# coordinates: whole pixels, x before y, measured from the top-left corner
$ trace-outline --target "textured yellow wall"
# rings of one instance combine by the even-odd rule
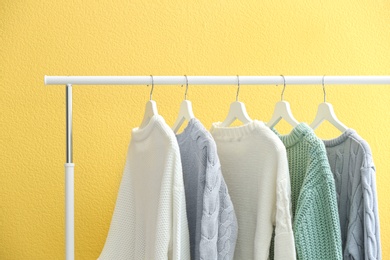
[[[201,1],[69,1],[28,1],[0,0],[0,183],[0,259],[64,259],[64,180],[63,165],[65,161],[65,92],[63,86],[43,86],[44,75],[279,75],[390,75],[390,2],[385,0],[367,1]],[[76,259],[96,259],[102,249],[108,230],[121,177],[131,130],[141,122],[145,103],[150,95],[147,86],[74,86],[74,131],[76,255]],[[390,258],[390,217],[388,189],[390,182],[390,127],[389,116],[390,86],[327,86],[328,101],[332,103],[339,118],[366,139],[371,146],[377,168],[377,183],[384,259]],[[209,128],[212,122],[224,119],[231,101],[235,99],[236,86],[189,86],[188,98],[193,102],[194,114]],[[240,90],[240,100],[244,102],[251,117],[266,121],[270,118],[275,104],[280,98],[281,86],[244,86]],[[311,122],[322,99],[322,86],[287,86],[285,96],[298,120]],[[178,86],[155,86],[154,96],[160,112],[169,124],[173,124],[185,89]],[[336,137],[338,133],[327,125],[317,131],[320,137]],[[282,123],[279,130],[286,133],[290,130]]]

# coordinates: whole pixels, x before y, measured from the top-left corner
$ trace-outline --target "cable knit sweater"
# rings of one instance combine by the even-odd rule
[[[262,122],[255,120],[247,124],[236,127],[221,127],[219,122],[212,125],[211,132],[216,142],[223,175],[226,181],[238,220],[238,237],[234,256],[235,260],[268,259],[273,226],[276,226],[275,259],[295,259],[295,250],[291,219],[290,179],[288,173],[288,162],[285,148],[279,138]]]
[[[190,236],[191,256],[192,260],[206,259],[213,260],[221,259],[228,260],[233,259],[234,251],[238,232],[237,221],[232,202],[230,198],[226,184],[221,172],[221,168],[214,139],[201,123],[198,119],[194,118],[189,121],[187,126],[181,134],[176,135],[179,145],[183,170],[184,185],[186,198],[186,205]]]
[[[142,129],[136,128],[132,130],[132,138],[128,150],[126,162],[108,235],[102,252],[99,258],[101,260],[139,260],[143,259],[164,260],[170,259],[177,260],[190,260],[189,237],[185,201],[185,196],[179,147],[175,135],[161,116],[156,115],[151,118],[149,123]]]
[[[335,180],[340,223],[343,248],[344,259],[381,259],[380,233],[377,198],[375,169],[370,148],[367,142],[360,137],[354,129],[347,129],[344,133],[335,139],[327,140],[323,140],[327,150],[327,154],[333,175]]]
[[[337,200],[333,176],[328,161],[324,144],[314,133],[312,129],[305,123],[301,123],[293,129],[289,135],[280,135],[274,128],[273,130],[280,138],[286,147],[290,173],[292,198],[293,222],[293,228],[298,259],[303,260],[313,260],[324,259],[331,260],[342,259],[340,227],[337,206]]]

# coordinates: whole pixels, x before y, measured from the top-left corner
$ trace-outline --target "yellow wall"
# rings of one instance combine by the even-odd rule
[[[278,75],[390,75],[390,2],[385,0],[369,1],[234,1],[111,1],[32,1],[0,0],[0,7],[0,192],[0,259],[64,259],[64,180],[63,165],[65,161],[65,92],[63,86],[44,86],[44,75]],[[76,251],[76,259],[96,259],[102,249],[108,230],[121,177],[131,130],[141,122],[145,103],[149,96],[149,89],[145,86],[74,86],[74,134]],[[389,116],[390,86],[327,86],[328,101],[332,103],[339,118],[348,126],[355,129],[371,146],[377,168],[377,183],[384,259],[390,258],[390,211],[388,189],[390,182],[390,153]],[[236,86],[189,86],[188,98],[193,102],[194,113],[209,128],[212,122],[224,119],[231,101],[235,99]],[[251,117],[266,121],[270,118],[274,105],[280,98],[281,86],[244,86],[240,90],[240,100],[244,102]],[[285,97],[290,103],[296,118],[301,121],[312,121],[322,97],[322,86],[287,86]],[[184,91],[180,86],[155,86],[154,96],[160,112],[170,125],[174,122]],[[335,137],[338,132],[325,126],[317,131],[320,137]],[[280,131],[287,133],[286,125],[281,125]]]

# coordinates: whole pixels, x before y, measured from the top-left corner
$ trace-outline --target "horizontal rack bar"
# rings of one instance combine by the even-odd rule
[[[65,85],[69,84],[74,85],[147,85],[152,83],[152,76],[45,76],[44,79],[45,85]],[[390,76],[306,76],[284,76],[286,85],[312,85],[325,83],[326,85],[333,84],[347,85],[352,84],[365,84],[369,85],[386,84],[390,84]],[[237,76],[188,76],[188,85],[235,85],[238,83]],[[240,85],[278,85],[284,83],[283,77],[279,76],[239,76]],[[155,85],[173,85],[178,84],[182,85],[186,84],[186,80],[185,76],[153,76],[153,81]]]

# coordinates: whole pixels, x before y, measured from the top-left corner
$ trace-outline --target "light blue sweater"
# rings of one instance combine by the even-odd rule
[[[194,118],[189,121],[187,126],[181,134],[176,135],[180,150],[186,199],[186,206],[190,237],[191,260],[214,260],[223,259],[229,260],[233,259],[238,230],[237,221],[232,202],[228,193],[227,187],[221,172],[221,167],[217,152],[216,144],[210,133],[204,127],[198,119]]]
[[[377,198],[375,169],[370,148],[366,141],[361,138],[354,130],[348,129],[343,134],[336,138],[331,140],[324,140],[328,158],[335,181],[342,240],[344,259],[381,259],[381,252]]]

